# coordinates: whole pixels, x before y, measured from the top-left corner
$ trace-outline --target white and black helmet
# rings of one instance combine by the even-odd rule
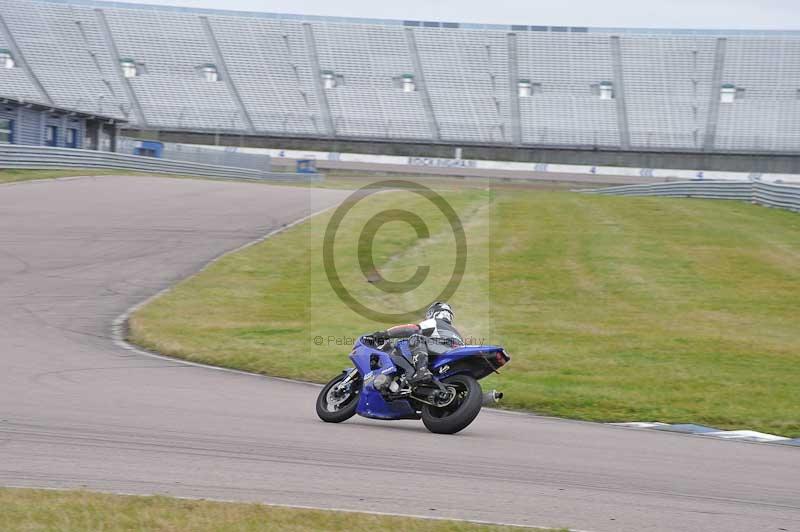
[[[449,304],[440,301],[436,301],[429,306],[426,312],[425,319],[440,319],[452,324],[454,319],[454,314],[452,309]]]

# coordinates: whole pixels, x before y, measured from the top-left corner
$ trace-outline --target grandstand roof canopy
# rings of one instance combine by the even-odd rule
[[[668,30],[515,25],[481,25],[450,22],[361,19],[228,11],[86,0],[0,0],[0,49],[9,50],[0,74],[0,96],[127,120],[131,127],[147,130],[243,134],[272,137],[515,147],[729,153],[800,153],[800,31]]]
[[[484,24],[435,21],[379,19],[351,17],[339,17],[246,11],[238,11],[137,3],[96,0],[39,0],[52,3],[106,7],[129,8],[173,12],[201,13],[219,15],[256,17],[280,20],[351,23],[410,27],[483,29],[498,30],[556,32],[566,33],[623,33],[673,35],[772,35],[791,35],[800,36],[800,30],[754,30],[732,29],[689,29],[643,28],[596,27],[536,25],[524,20],[514,24]]]
[[[21,101],[14,98],[3,97],[0,93],[0,103],[5,104],[14,104],[30,108],[39,111],[48,111],[54,113],[68,115],[88,119],[96,119],[110,123],[123,124],[128,121],[118,118],[95,113],[79,111],[79,110],[64,108],[47,104],[25,101]]]

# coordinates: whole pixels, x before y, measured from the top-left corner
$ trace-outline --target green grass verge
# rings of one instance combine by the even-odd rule
[[[100,176],[115,175],[159,177],[190,179],[203,179],[222,180],[222,178],[208,178],[200,176],[195,176],[171,174],[161,174],[150,172],[110,169],[0,169],[0,184],[35,180],[82,176]],[[225,179],[277,186],[292,186],[322,188],[346,189],[357,188],[369,182],[375,181],[374,177],[368,179],[364,176],[336,173],[319,182],[299,181],[295,182],[283,181]],[[461,180],[457,178],[434,178],[444,184],[459,185]],[[275,172],[294,172],[293,168],[282,169],[274,168]],[[486,180],[482,180],[472,185],[477,187],[485,186]],[[396,177],[386,177],[386,179],[396,179]]]
[[[748,428],[799,437],[800,371],[800,215],[734,202],[654,198],[615,198],[553,192],[470,189],[443,192],[465,221],[470,247],[469,265],[463,285],[453,299],[463,333],[507,346],[514,360],[500,376],[491,376],[485,386],[505,390],[507,407],[596,421],[657,420],[667,422],[697,422],[725,428]],[[131,320],[131,340],[171,356],[280,376],[324,382],[347,365],[348,347],[327,342],[317,347],[312,338],[352,336],[383,326],[355,315],[333,294],[322,270],[320,250],[328,213],[216,263],[136,313]],[[404,279],[420,264],[432,264],[431,283],[442,283],[451,267],[445,221],[433,219],[430,238],[421,241],[400,222],[389,223],[380,232],[374,258],[385,278]],[[344,245],[336,261],[345,283],[362,300],[378,306],[393,302],[365,281],[359,269],[356,247]],[[397,202],[388,194],[351,213],[336,240],[355,242],[365,219]],[[413,198],[402,204],[422,208],[425,200]],[[423,304],[425,296],[416,297],[411,303]]]
[[[117,173],[124,174],[124,171],[117,172],[112,170],[80,169],[63,169],[41,170],[0,169],[0,184],[7,183],[40,179],[47,179],[78,176],[85,176],[108,175],[112,173]]]
[[[212,179],[202,177],[177,175],[117,169],[44,169],[40,170],[30,169],[0,169],[0,184],[36,180],[61,178],[83,176],[136,176],[181,178],[196,179]]]
[[[418,180],[420,175],[414,174],[379,173],[373,172],[336,170],[323,171],[325,178],[321,181],[304,181],[301,174],[298,181],[280,181],[212,178],[208,177],[109,169],[52,169],[42,170],[20,169],[0,169],[0,184],[33,180],[81,176],[97,176],[118,175],[160,177],[191,179],[231,180],[277,186],[343,189],[356,189],[379,180],[397,179],[406,180]],[[530,181],[484,178],[470,178],[447,176],[425,176],[424,180],[429,186],[447,189],[484,189],[488,187],[502,188],[512,190],[522,189],[526,190],[535,189],[568,189],[576,187],[576,183],[562,182]],[[292,173],[295,168],[275,166],[272,171]]]
[[[492,532],[520,530],[519,527],[488,526],[459,521],[432,520],[332,511],[297,509],[256,504],[188,500],[157,496],[130,496],[103,494],[81,491],[60,491],[0,488],[0,530],[8,532],[78,532],[93,531],[116,532],[174,532],[178,531],[211,532],[236,531],[240,532],[273,531],[350,531],[399,530],[418,532],[452,532],[459,531]]]

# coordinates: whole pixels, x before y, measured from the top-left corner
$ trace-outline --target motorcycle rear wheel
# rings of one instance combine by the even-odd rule
[[[442,383],[446,386],[455,388],[457,395],[452,403],[444,407],[435,407],[431,405],[424,405],[422,409],[422,420],[427,429],[434,433],[443,434],[454,434],[466,428],[479,414],[482,404],[482,390],[477,380],[469,375],[454,375],[443,380]]]
[[[335,397],[334,387],[342,381],[348,374],[344,373],[334,378],[325,385],[318,396],[316,403],[316,411],[319,418],[326,422],[333,423],[340,423],[352,417],[356,412],[361,384],[359,379],[355,379],[351,385],[350,391],[346,397]]]

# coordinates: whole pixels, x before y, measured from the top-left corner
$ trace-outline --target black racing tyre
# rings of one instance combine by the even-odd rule
[[[347,376],[346,372],[334,378],[325,385],[318,396],[316,403],[316,411],[319,418],[326,422],[333,423],[339,423],[348,419],[356,413],[361,385],[360,378],[356,377],[351,384],[350,392],[343,396],[335,396],[333,388]]]
[[[452,403],[445,407],[436,407],[429,405],[424,405],[422,409],[422,420],[425,426],[433,433],[446,434],[454,434],[466,428],[479,414],[482,404],[482,390],[477,380],[469,375],[457,375],[446,378],[441,382],[447,386],[455,388],[458,395]]]

